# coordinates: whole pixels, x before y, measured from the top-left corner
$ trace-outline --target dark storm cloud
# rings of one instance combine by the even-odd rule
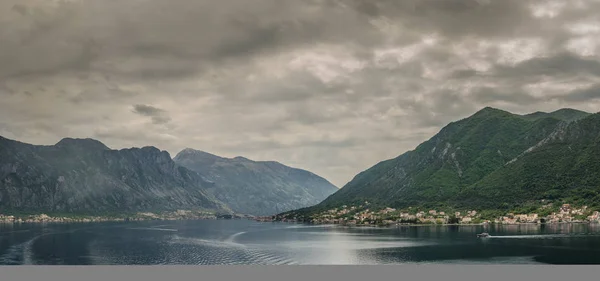
[[[153,117],[152,118],[152,122],[155,124],[165,124],[170,122],[171,120],[171,118],[167,116],[155,116]]]
[[[527,5],[533,1],[521,0],[411,0],[405,1],[383,0],[354,0],[352,5],[356,10],[371,17],[386,17],[400,22],[407,28],[412,28],[426,32],[438,32],[451,37],[472,35],[485,37],[496,36],[511,36],[525,28],[535,28],[536,22],[531,21],[531,13]]]
[[[145,116],[153,117],[156,116],[163,114],[165,111],[161,109],[152,106],[140,104],[138,104],[133,106],[133,109],[135,113]]]
[[[564,52],[553,56],[533,58],[529,60],[520,63],[514,66],[497,66],[494,70],[490,71],[498,78],[507,77],[513,78],[541,76],[565,76],[583,75],[600,76],[600,60],[595,57],[591,57],[585,58],[569,52]]]
[[[226,1],[219,4],[209,1],[176,0],[167,2],[161,1],[99,1],[85,0],[38,7],[29,7],[25,4],[14,4],[10,23],[17,28],[0,27],[0,33],[9,36],[1,47],[2,53],[21,54],[17,56],[0,56],[0,61],[12,66],[0,70],[1,76],[45,74],[92,68],[96,70],[123,75],[132,75],[147,79],[183,77],[193,75],[204,70],[202,66],[227,63],[231,60],[247,60],[249,56],[253,56],[319,42],[358,42],[369,45],[382,38],[375,33],[376,29],[367,22],[356,18],[351,11],[334,4],[323,5],[318,1],[288,1],[254,0],[250,6],[244,1]],[[116,59],[126,62],[125,68],[105,63]],[[17,1],[8,1],[7,6]],[[154,59],[163,63],[153,63]]]
[[[13,5],[13,24],[23,25],[19,32],[12,32],[4,51],[21,55],[3,57],[12,68],[0,70],[3,75],[41,75],[64,71],[81,71],[91,68],[120,75],[130,75],[149,79],[186,77],[205,70],[206,65],[227,63],[234,59],[244,61],[249,57],[317,43],[350,43],[359,48],[370,48],[391,39],[386,32],[369,21],[374,18],[386,17],[389,25],[401,25],[410,31],[392,39],[396,43],[406,42],[421,32],[439,32],[448,37],[470,35],[489,36],[522,26],[522,21],[530,17],[524,1],[492,1],[487,5],[480,1],[357,1],[351,2],[327,0],[323,1],[285,1],[255,0],[243,9],[241,1],[226,1],[219,4],[209,1],[174,0],[167,3],[162,1],[90,1],[62,2],[54,7],[34,8],[21,4]],[[116,59],[128,61],[134,58],[144,58],[137,61],[131,61],[126,69],[100,62]],[[153,63],[154,58],[163,63]]]
[[[558,96],[554,98],[569,102],[585,102],[593,100],[600,100],[600,84],[597,84],[590,87],[583,89],[573,91],[565,95]]]
[[[25,16],[29,11],[29,10],[26,6],[18,4],[15,4],[12,8],[12,10],[16,12],[22,16]]]
[[[133,106],[133,112],[140,115],[144,116],[151,117],[152,123],[157,124],[165,124],[171,121],[171,118],[168,116],[166,111],[162,109],[147,105],[142,104],[138,104]]]

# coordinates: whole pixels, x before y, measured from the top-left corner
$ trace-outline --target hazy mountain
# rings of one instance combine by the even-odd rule
[[[207,179],[215,183],[213,188],[208,189],[216,198],[225,203],[233,210],[237,212],[256,215],[270,215],[285,211],[315,205],[339,189],[328,181],[308,171],[292,168],[276,162],[266,161],[254,161],[241,157],[229,159],[192,149],[185,149],[176,155],[174,160],[177,164],[197,172]]]
[[[299,214],[305,214],[331,207],[368,201],[376,205],[403,208],[412,206],[493,209],[508,209],[532,205],[542,199],[565,199],[569,202],[600,206],[600,114],[591,114],[571,109],[564,109],[549,113],[538,112],[526,115],[518,115],[488,107],[467,118],[447,125],[437,134],[416,148],[393,159],[384,161],[359,174],[345,186],[317,206],[298,210]]]
[[[40,146],[27,144],[0,137],[0,210],[76,212],[99,212],[150,211],[185,209],[204,209],[226,211],[230,210],[223,204],[204,191],[212,185],[197,174],[175,164],[168,153],[151,147],[111,150],[99,141],[88,139],[64,139],[52,146]]]

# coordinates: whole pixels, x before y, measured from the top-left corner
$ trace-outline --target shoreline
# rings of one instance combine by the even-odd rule
[[[128,220],[124,219],[102,219],[96,220],[84,219],[62,220],[33,221],[29,220],[13,221],[0,221],[0,225],[17,224],[21,225],[30,224],[67,224],[76,223],[81,224],[94,223],[117,222],[134,222],[157,221],[183,221],[206,220],[242,220],[240,219],[233,219],[211,218],[182,218],[180,219],[132,219]]]
[[[252,219],[248,216],[239,214],[218,214],[199,211],[180,210],[175,212],[156,213],[148,212],[141,212],[134,214],[122,214],[109,216],[95,215],[72,214],[56,215],[39,214],[31,215],[14,215],[0,214],[0,225],[7,224],[54,224],[77,223],[121,222],[150,221],[172,221],[195,220],[225,220]]]
[[[561,225],[574,225],[579,224],[596,225],[600,225],[600,223],[596,222],[558,222],[536,223],[515,223],[511,224],[493,223],[464,224],[401,224],[379,225],[368,225],[358,224],[354,225],[340,224],[317,224],[297,222],[292,222],[272,221],[272,222],[292,224],[299,224],[315,226],[334,226],[350,228],[387,228],[410,227],[423,227],[446,226],[459,226],[463,227],[484,226],[519,226],[524,225],[529,226],[534,225],[539,226],[543,226],[550,225],[548,226]],[[263,223],[267,223],[264,220]]]
[[[204,217],[158,218],[103,218],[99,217],[77,218],[57,218],[42,220],[29,219],[23,220],[16,219],[11,221],[7,220],[0,220],[0,225],[17,224],[21,225],[30,224],[58,224],[81,223],[125,222],[167,221],[185,221],[208,220],[251,220],[260,223],[280,223],[301,225],[314,226],[331,226],[349,228],[388,228],[411,227],[441,227],[456,226],[460,227],[499,226],[519,226],[523,225],[528,226],[534,225],[538,226],[573,225],[580,224],[599,225],[599,222],[562,222],[540,223],[520,223],[512,224],[490,223],[466,224],[401,224],[379,225],[367,225],[359,224],[355,225],[341,224],[319,224],[296,222],[270,221],[259,221],[251,218],[243,217],[222,218],[214,216],[208,216]]]
[[[246,218],[180,218],[178,219],[132,219],[128,220],[122,219],[112,219],[90,220],[81,219],[67,220],[61,220],[33,221],[29,220],[15,221],[0,221],[0,225],[8,225],[45,224],[90,224],[95,223],[118,222],[136,222],[159,221],[189,221],[212,220],[251,220]]]

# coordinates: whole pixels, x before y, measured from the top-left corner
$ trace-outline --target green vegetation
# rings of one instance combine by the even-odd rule
[[[600,114],[591,114],[570,109],[565,109],[550,113],[536,113],[528,115],[518,115],[491,108],[485,108],[468,118],[449,124],[433,137],[416,148],[395,158],[381,162],[359,174],[349,183],[337,192],[316,206],[293,211],[294,214],[305,216],[343,205],[368,201],[374,206],[387,206],[399,209],[412,208],[446,210],[481,210],[481,219],[494,218],[510,212],[550,214],[563,203],[589,206],[592,211],[600,208]],[[554,203],[553,207],[542,207],[550,201]]]
[[[458,224],[460,222],[459,218],[455,217],[457,216],[451,215],[449,219],[448,218],[448,223],[451,224]]]

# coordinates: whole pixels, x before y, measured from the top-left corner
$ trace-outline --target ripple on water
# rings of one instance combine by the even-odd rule
[[[179,230],[175,229],[159,228],[153,227],[134,227],[130,228],[126,228],[126,229],[131,230],[139,230],[156,231],[161,231],[176,232]]]

